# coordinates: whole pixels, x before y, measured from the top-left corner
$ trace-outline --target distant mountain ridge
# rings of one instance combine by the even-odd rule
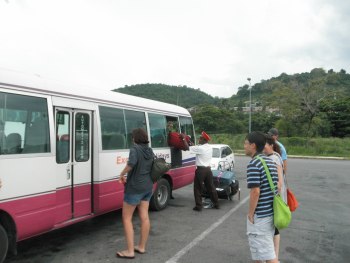
[[[184,86],[174,86],[162,84],[152,84],[148,83],[146,84],[138,84],[130,86],[126,86],[122,88],[114,89],[114,91],[122,93],[141,97],[160,101],[177,105],[187,108],[202,104],[215,104],[215,99],[211,96],[202,91]]]
[[[238,88],[238,93],[228,98],[214,98],[202,91],[184,86],[172,86],[161,84],[141,84],[115,89],[115,91],[174,104],[190,109],[197,132],[204,130],[213,133],[230,133],[235,134],[246,133],[249,120],[247,112],[251,112],[251,126],[253,130],[266,132],[272,127],[278,128],[282,136],[291,137],[295,136],[314,137],[337,137],[342,138],[350,136],[350,75],[343,69],[338,72],[331,70],[326,71],[321,68],[316,68],[308,72],[290,75],[283,73],[279,76],[256,83],[250,88],[248,84]]]
[[[316,68],[308,72],[289,75],[283,72],[279,77],[274,77],[268,80],[262,80],[252,86],[252,102],[260,104],[264,106],[276,106],[276,99],[279,96],[296,96],[298,92],[307,92],[308,87],[317,88],[320,98],[328,96],[350,95],[350,75],[343,69],[338,72],[331,70],[326,71],[321,68]],[[195,89],[185,86],[174,86],[162,84],[138,84],[115,89],[114,91],[173,104],[188,108],[200,105],[213,105],[224,108],[243,107],[245,102],[249,100],[249,88],[248,84],[238,88],[237,94],[233,95],[229,98],[223,98],[213,97],[199,89]],[[289,93],[283,93],[283,90],[287,90]]]

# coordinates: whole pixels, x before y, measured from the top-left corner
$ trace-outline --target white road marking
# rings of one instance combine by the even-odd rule
[[[203,232],[190,243],[173,256],[173,257],[166,261],[166,263],[175,263],[193,247],[195,246],[220,225],[236,211],[244,204],[248,201],[249,197],[249,195],[241,201],[240,204],[233,208],[229,211],[217,221],[213,224],[206,230]]]
[[[125,240],[124,236],[123,238],[119,238],[114,241],[115,242],[117,243],[118,242]]]

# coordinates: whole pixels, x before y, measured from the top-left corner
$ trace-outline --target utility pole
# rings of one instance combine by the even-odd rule
[[[251,78],[247,78],[247,79],[249,82],[249,105],[250,105],[249,110],[249,133],[251,133],[251,116],[252,110],[251,95],[251,88],[252,90],[251,83]]]

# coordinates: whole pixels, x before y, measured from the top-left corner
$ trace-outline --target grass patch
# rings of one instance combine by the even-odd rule
[[[315,138],[293,137],[281,137],[280,141],[285,147],[289,155],[315,156],[330,157],[341,157],[350,158],[350,138]],[[211,143],[218,143],[227,144],[237,153],[244,153],[244,149],[243,147],[246,134],[233,135],[231,134],[213,134]]]

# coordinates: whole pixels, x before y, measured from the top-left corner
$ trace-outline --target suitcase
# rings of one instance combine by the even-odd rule
[[[168,144],[170,147],[174,147],[174,148],[182,150],[186,150],[184,143],[179,133],[175,132],[169,132],[168,135]],[[191,145],[190,137],[189,136],[184,134],[186,140],[189,145]]]
[[[226,166],[231,168],[224,170],[212,170],[213,176],[213,182],[217,192],[219,198],[223,199],[232,200],[232,198],[235,194],[239,193],[238,199],[239,198],[240,200],[240,193],[239,182],[236,178],[236,175],[230,166]],[[209,195],[206,190],[204,184],[203,187],[203,196],[205,197],[209,197]],[[224,165],[219,163],[218,167],[225,167]]]

